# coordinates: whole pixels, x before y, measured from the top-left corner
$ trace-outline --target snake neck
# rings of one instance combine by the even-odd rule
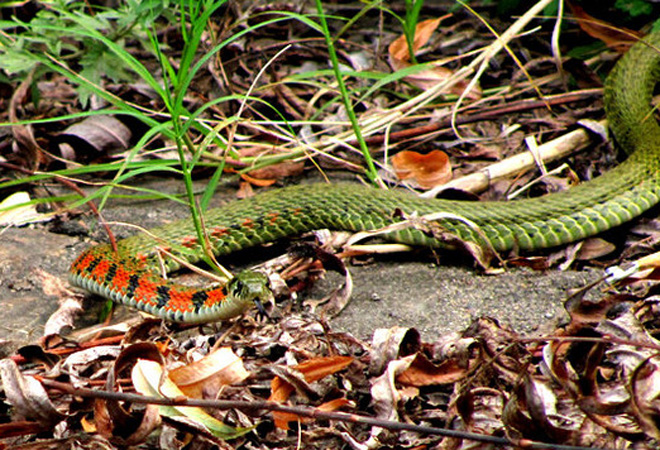
[[[610,73],[605,83],[604,96],[605,107],[607,114],[609,126],[620,148],[630,155],[640,150],[643,152],[642,157],[652,159],[653,166],[657,166],[660,155],[660,127],[653,116],[653,110],[651,104],[655,86],[660,78],[660,31],[644,37],[625,54]]]

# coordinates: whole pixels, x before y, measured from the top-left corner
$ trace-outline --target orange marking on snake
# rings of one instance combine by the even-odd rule
[[[213,237],[219,238],[228,234],[229,230],[226,228],[220,228],[216,227],[211,230],[210,235]]]
[[[243,221],[241,225],[246,228],[250,228],[250,229],[254,228],[254,224],[253,220],[248,218]]]
[[[100,261],[99,262],[93,270],[92,273],[92,277],[96,278],[98,280],[104,280],[111,265],[109,261],[105,258]]]
[[[275,225],[276,222],[280,215],[276,212],[271,212],[273,213],[269,213],[265,216],[268,218],[270,226],[271,225]]]
[[[116,268],[116,272],[114,277],[111,283],[116,290],[120,292],[125,292],[129,285],[130,276],[132,275],[132,271],[127,270],[122,264],[117,264]]]
[[[85,271],[96,258],[96,256],[91,252],[85,252],[80,255],[78,259],[74,262],[74,266],[77,271],[81,273]]]
[[[222,302],[226,299],[226,295],[222,288],[218,288],[220,289],[215,289],[208,292],[208,296],[206,302],[205,300],[204,306],[211,307]]]
[[[191,248],[195,247],[198,243],[198,239],[196,237],[188,236],[189,237],[184,237],[182,240],[181,245],[187,248]]]
[[[183,290],[175,288],[171,288],[169,292],[169,299],[167,305],[167,309],[177,311],[184,312],[193,310],[192,298],[194,291],[190,290]]]
[[[141,277],[138,286],[135,290],[134,296],[138,302],[149,305],[155,305],[156,290],[157,284],[146,277]]]

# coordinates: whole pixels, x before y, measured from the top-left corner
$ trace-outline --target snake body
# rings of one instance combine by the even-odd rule
[[[381,190],[353,184],[320,184],[295,186],[266,192],[207,212],[205,218],[209,238],[215,254],[221,255],[320,228],[336,230],[357,231],[378,229],[402,220],[394,211],[401,211],[405,215],[447,212],[468,220],[447,217],[438,219],[437,224],[442,230],[466,241],[488,240],[495,250],[504,251],[512,249],[533,250],[561,245],[594,235],[637,217],[660,201],[660,127],[652,115],[651,101],[654,87],[660,78],[660,33],[654,33],[635,44],[617,64],[608,77],[604,92],[605,105],[611,130],[619,145],[628,155],[627,160],[604,175],[566,191],[537,198],[506,202],[471,202],[421,198],[406,192]],[[225,319],[237,315],[268,294],[264,275],[247,271],[239,274],[225,286],[201,289],[184,286],[163,278],[161,272],[177,270],[181,265],[174,259],[162,256],[163,241],[168,243],[167,251],[192,264],[200,260],[201,249],[191,220],[183,220],[152,230],[149,235],[141,234],[119,241],[117,253],[107,244],[92,247],[82,253],[71,266],[70,279],[73,284],[105,297],[140,309],[172,321],[196,323]],[[407,244],[441,247],[447,243],[409,227],[386,234],[387,239]]]

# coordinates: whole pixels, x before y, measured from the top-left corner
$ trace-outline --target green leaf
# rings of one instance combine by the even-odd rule
[[[25,74],[38,64],[38,60],[28,53],[0,49],[0,69],[4,70],[9,75]]]
[[[650,15],[653,11],[653,6],[645,0],[616,0],[615,7],[619,9],[628,13],[631,17],[635,17],[643,15]]]
[[[132,370],[132,381],[137,392],[143,395],[161,398],[177,398],[184,397],[183,393],[169,377],[163,377],[163,369],[157,362],[149,360],[139,360]],[[208,431],[215,436],[222,439],[234,439],[250,431],[253,428],[237,428],[231,427],[218,420],[198,407],[159,405],[160,415],[173,418],[184,418],[196,425]]]

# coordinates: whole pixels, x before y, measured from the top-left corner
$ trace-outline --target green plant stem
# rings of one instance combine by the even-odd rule
[[[339,67],[339,62],[334,45],[327,23],[321,2],[321,0],[315,0],[319,16],[319,20],[328,49],[329,56],[332,63],[334,73],[343,102],[354,132],[367,166],[365,173],[369,180],[377,186],[379,183],[378,173],[366,143],[363,137],[358,121]]]

